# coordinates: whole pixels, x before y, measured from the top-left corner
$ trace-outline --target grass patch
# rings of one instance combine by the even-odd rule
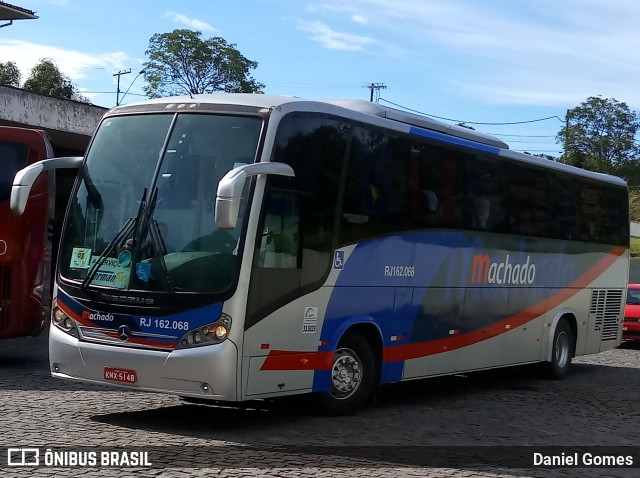
[[[630,239],[630,251],[631,257],[638,258],[640,258],[640,238],[632,237]]]
[[[630,211],[630,220],[634,222],[640,222],[640,189],[636,187],[637,188],[630,188],[629,193],[630,205],[629,203]]]

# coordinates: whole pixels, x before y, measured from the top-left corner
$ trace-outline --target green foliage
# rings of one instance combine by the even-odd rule
[[[60,72],[56,64],[50,59],[43,59],[31,69],[29,76],[22,87],[26,90],[45,95],[59,98],[86,102],[90,102],[87,98],[81,95],[68,77]]]
[[[0,85],[4,86],[8,86],[19,87],[21,79],[21,73],[18,67],[14,62],[9,61],[5,63],[0,62]]]
[[[640,119],[637,113],[630,110],[626,103],[611,99],[606,99],[598,96],[589,98],[580,105],[567,111],[566,124],[557,135],[557,141],[564,144],[566,150],[560,161],[590,170],[611,174],[619,175],[629,180],[630,184],[640,184],[640,172],[635,172],[638,168],[636,161],[640,150],[634,141],[635,136],[640,126]]]
[[[227,93],[236,92],[261,93],[264,86],[251,77],[249,72],[258,66],[257,62],[248,60],[236,49],[234,44],[230,44],[220,37],[214,37],[207,40],[201,39],[201,32],[184,29],[178,29],[168,33],[156,34],[151,37],[148,50],[145,52],[149,59],[144,65],[144,76],[147,83],[144,90],[148,97],[159,97],[183,94],[195,94],[210,93],[218,91]]]
[[[629,204],[630,220],[634,222],[640,222],[640,187],[629,187]]]
[[[631,237],[630,240],[630,254],[632,258],[640,258],[640,238]]]

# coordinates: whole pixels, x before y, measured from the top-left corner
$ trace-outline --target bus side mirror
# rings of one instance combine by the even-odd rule
[[[14,215],[22,215],[26,207],[29,195],[32,187],[40,174],[45,171],[62,168],[80,168],[84,157],[60,157],[39,161],[17,172],[14,178],[11,192],[10,205],[10,209]]]
[[[216,226],[220,229],[234,229],[236,225],[239,212],[241,195],[247,178],[261,174],[295,177],[293,169],[287,164],[275,162],[265,162],[246,165],[230,170],[221,180],[218,186],[215,210],[215,214]]]

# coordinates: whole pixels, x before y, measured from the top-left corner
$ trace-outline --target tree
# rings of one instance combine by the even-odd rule
[[[4,86],[8,86],[19,87],[21,79],[21,73],[18,67],[14,62],[9,61],[5,63],[0,62],[0,85]]]
[[[80,94],[77,89],[66,75],[62,74],[54,62],[50,59],[41,59],[39,63],[32,68],[28,77],[23,86],[24,89],[30,91],[41,94],[54,97],[79,101],[89,103],[88,99]]]
[[[257,67],[258,63],[247,59],[236,49],[234,44],[230,44],[220,37],[214,37],[207,40],[201,40],[201,32],[184,29],[177,29],[170,33],[156,34],[151,37],[148,49],[145,53],[150,60],[144,64],[144,76],[147,83],[144,90],[148,97],[154,98],[179,94],[199,94],[220,91],[229,93],[236,92],[261,93],[264,86],[249,75],[249,71]]]
[[[630,110],[626,103],[620,102],[615,99],[606,99],[599,96],[589,98],[580,105],[567,111],[566,124],[557,135],[557,142],[565,144],[565,149],[561,161],[591,170],[606,173],[623,175],[632,166],[640,151],[634,140],[636,134],[640,126],[640,119],[637,113]]]

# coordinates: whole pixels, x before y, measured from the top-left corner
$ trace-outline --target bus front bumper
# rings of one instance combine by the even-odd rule
[[[175,350],[170,352],[164,351],[131,348],[119,346],[86,342],[69,335],[52,325],[50,329],[49,344],[50,368],[53,377],[116,386],[122,386],[131,389],[174,394],[184,396],[223,401],[236,401],[238,396],[237,384],[238,352],[236,345],[229,340],[217,344],[189,349]],[[135,381],[131,382],[132,373],[127,374],[128,381],[106,380],[105,370],[124,370],[135,373]]]

